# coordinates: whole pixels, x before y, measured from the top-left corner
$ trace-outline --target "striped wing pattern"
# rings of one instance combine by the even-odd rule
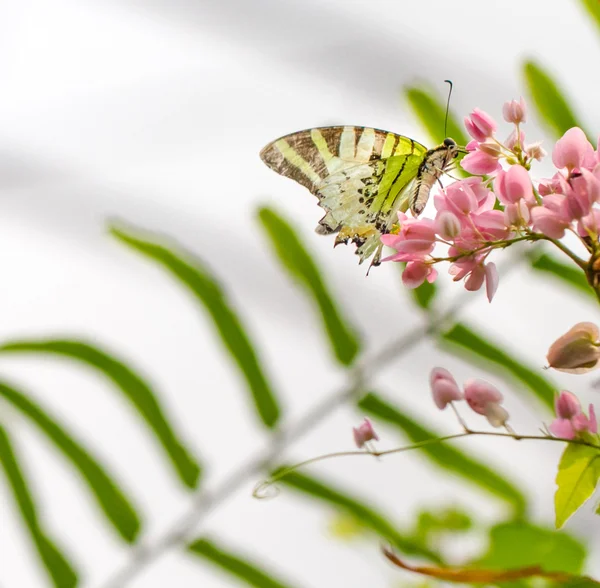
[[[427,152],[423,145],[407,137],[367,127],[343,126],[310,129],[285,136],[267,145],[261,152],[261,158],[271,169],[302,184],[318,197],[320,206],[326,211],[316,231],[323,234],[338,233],[335,244],[351,242],[356,244],[361,263],[375,253],[373,264],[378,264],[381,251],[380,235],[390,231],[397,219],[396,211],[408,209],[409,201],[407,187],[416,176]]]

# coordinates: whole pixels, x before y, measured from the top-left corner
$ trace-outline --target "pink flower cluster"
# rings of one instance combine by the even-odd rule
[[[495,264],[485,262],[492,249],[488,243],[504,239],[510,234],[504,222],[504,212],[494,209],[495,196],[478,177],[452,183],[434,199],[437,212],[435,219],[412,219],[399,212],[400,231],[396,234],[382,235],[382,242],[398,252],[385,260],[408,262],[402,276],[405,286],[412,288],[418,287],[426,280],[433,282],[438,275],[432,264],[440,260],[430,256],[438,243],[448,245],[448,259],[456,258],[449,271],[455,281],[465,279],[465,289],[472,291],[479,290],[485,282],[488,297],[490,302],[499,284]]]
[[[598,434],[598,426],[593,404],[589,404],[589,416],[583,413],[580,402],[576,396],[570,392],[566,391],[561,391],[555,401],[555,409],[557,417],[549,426],[549,431],[556,437],[566,439],[573,439],[582,436],[586,433]]]
[[[478,414],[485,416],[490,424],[495,427],[505,426],[510,414],[501,405],[504,397],[497,388],[488,382],[480,379],[470,379],[465,382],[463,393],[451,373],[444,368],[436,367],[430,373],[430,385],[435,404],[441,410],[445,409],[448,404],[464,399],[472,410]]]
[[[520,126],[526,119],[526,105],[522,100],[507,102],[503,108],[504,120],[514,125],[514,130],[503,143],[496,138],[497,123],[486,113],[476,108],[465,120],[465,126],[473,139],[466,147],[468,153],[461,162],[462,168],[476,176],[453,182],[434,198],[436,213],[434,218],[410,218],[399,212],[399,229],[382,237],[382,242],[397,252],[383,260],[406,262],[403,278],[406,287],[415,288],[425,281],[434,282],[438,274],[434,265],[442,261],[451,261],[449,272],[455,281],[463,280],[466,290],[478,290],[485,284],[490,302],[498,286],[498,277],[495,265],[487,259],[492,250],[523,240],[561,239],[569,229],[579,235],[583,244],[590,238],[597,241],[600,230],[600,146],[595,151],[580,128],[571,128],[554,146],[552,159],[557,170],[552,178],[539,182],[536,189],[528,173],[533,160],[540,160],[545,154],[538,143],[525,145],[525,136]],[[436,246],[448,248],[445,257],[435,257]]]

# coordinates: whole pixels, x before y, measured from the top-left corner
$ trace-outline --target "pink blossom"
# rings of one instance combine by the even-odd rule
[[[492,261],[486,264],[485,272],[486,294],[489,302],[491,303],[494,296],[497,290],[499,278],[496,266]]]
[[[497,127],[496,123],[490,115],[479,109],[475,108],[469,117],[465,117],[464,122],[468,133],[476,140],[480,142],[493,135]]]
[[[581,413],[581,405],[578,398],[570,392],[562,390],[555,400],[555,411],[558,418],[565,419],[569,419]]]
[[[507,236],[509,231],[505,224],[504,213],[499,210],[488,210],[471,216],[472,221],[479,234],[479,242],[493,241],[503,239]]]
[[[455,214],[448,210],[442,210],[437,215],[435,221],[437,234],[444,239],[451,241],[455,239],[461,232],[461,225],[459,220]]]
[[[461,400],[463,395],[454,378],[448,370],[439,367],[432,370],[430,376],[430,384],[434,401],[437,407],[442,411],[450,402]]]
[[[574,439],[576,435],[575,431],[572,424],[570,420],[565,419],[557,418],[550,424],[548,428],[552,435],[558,438],[565,439]]]
[[[505,147],[511,151],[515,151],[514,150],[516,146],[523,147],[525,140],[525,133],[521,130],[518,135],[516,129],[514,129],[504,142]]]
[[[600,233],[600,209],[596,208],[592,208],[591,212],[580,220],[577,227],[578,233],[580,236],[585,237],[592,235],[598,236]]]
[[[514,204],[509,203],[505,205],[504,214],[504,223],[506,227],[516,227],[529,224],[531,216],[530,215],[530,211],[524,200],[520,200],[518,203]]]
[[[593,167],[595,163],[594,149],[587,139],[584,132],[579,127],[573,127],[567,131],[556,143],[553,151],[552,158],[555,167],[559,169],[566,168],[569,172],[582,167]]]
[[[504,120],[510,123],[519,124],[526,121],[526,105],[524,99],[521,97],[519,101],[513,100],[509,101],[504,104],[502,109],[503,115]]]
[[[567,391],[561,391],[558,397],[555,401],[555,408],[557,417],[549,426],[549,431],[556,437],[568,439],[572,439],[584,433],[598,434],[598,425],[594,407],[591,403],[588,410],[589,416],[582,412],[580,403],[575,395]]]
[[[566,230],[570,224],[570,220],[568,216],[558,210],[547,205],[545,200],[551,197],[547,196],[543,198],[544,205],[531,208],[531,218],[534,228],[538,231],[553,239],[561,239],[564,235]]]
[[[600,331],[594,323],[588,322],[582,322],[576,324],[566,333],[557,339],[551,346],[547,354],[547,358],[549,366],[559,371],[570,373],[584,373],[597,368],[600,361]]]
[[[357,427],[353,427],[353,432],[354,440],[356,444],[359,449],[363,447],[366,443],[372,440],[377,440],[378,442],[379,438],[373,428],[372,424],[368,418],[364,418],[363,422]]]
[[[485,406],[489,403],[501,403],[503,400],[503,396],[497,388],[485,380],[477,379],[470,379],[465,382],[464,389],[465,399],[473,411],[481,415],[485,415]]]
[[[505,425],[509,418],[509,414],[501,405],[503,397],[499,390],[487,381],[476,379],[468,379],[464,386],[464,396],[471,409],[478,414],[484,415],[492,426],[497,427]]]
[[[426,280],[431,283],[433,283],[437,277],[438,273],[432,266],[433,265],[423,262],[425,261],[409,261],[406,266],[403,272],[402,277],[403,284],[407,287],[411,289],[417,288],[419,286]]]
[[[541,147],[541,142],[535,142],[531,144],[526,146],[525,147],[525,152],[529,159],[534,159],[540,161],[547,155],[546,151]]]
[[[505,204],[512,203],[516,203],[522,199],[532,204],[535,203],[532,187],[531,180],[526,169],[520,165],[513,165],[506,171],[500,170],[494,182],[494,190],[500,201]]]
[[[593,173],[583,168],[579,174],[573,174],[569,180],[568,184],[571,192],[567,194],[569,200],[573,200],[577,202],[577,211],[581,210],[583,214],[573,215],[573,218],[580,218],[588,214],[593,204],[600,200],[600,183]]]
[[[447,210],[453,213],[462,221],[462,217],[472,212],[481,212],[485,210],[490,210],[494,207],[495,197],[492,192],[483,185],[481,178],[475,177],[464,179],[452,183],[442,192],[437,194],[434,199],[435,206],[438,211]]]
[[[476,150],[466,155],[462,160],[460,164],[464,170],[475,175],[485,175],[493,173],[501,168],[497,158],[482,151]]]
[[[480,289],[484,283],[485,279],[485,268],[481,263],[472,269],[468,276],[465,280],[465,289],[468,291],[476,291]]]

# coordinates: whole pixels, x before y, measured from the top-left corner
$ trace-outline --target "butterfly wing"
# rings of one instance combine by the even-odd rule
[[[389,232],[396,219],[396,211],[409,207],[406,188],[416,176],[427,151],[423,145],[407,137],[367,127],[344,126],[311,129],[282,137],[266,146],[261,152],[261,158],[273,170],[302,184],[318,197],[320,206],[326,211],[316,231],[323,234],[338,233],[336,244],[351,241],[356,244],[361,263],[376,252],[374,264],[378,263],[381,249],[380,235]]]

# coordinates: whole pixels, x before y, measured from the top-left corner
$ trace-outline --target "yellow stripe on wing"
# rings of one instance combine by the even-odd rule
[[[286,161],[298,169],[308,178],[314,183],[316,184],[320,182],[321,178],[308,162],[301,156],[284,140],[280,139],[273,144],[280,152],[282,154]]]

